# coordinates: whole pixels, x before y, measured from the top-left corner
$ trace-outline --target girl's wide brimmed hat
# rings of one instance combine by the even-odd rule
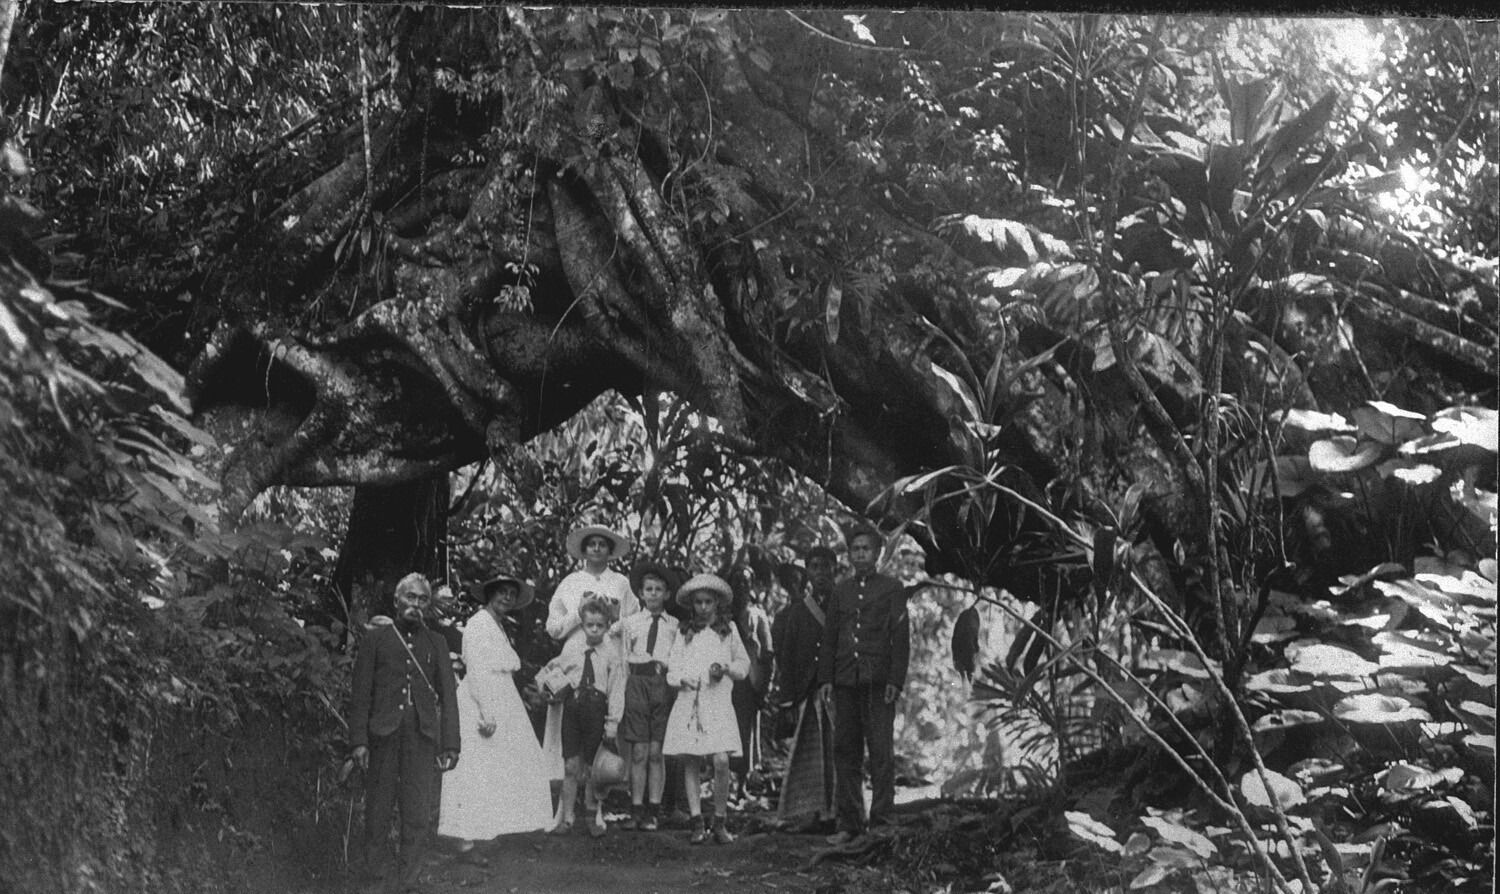
[[[535,589],[532,584],[518,577],[507,574],[501,574],[487,580],[476,586],[473,591],[474,597],[481,605],[487,605],[490,600],[490,592],[492,588],[507,582],[516,584],[519,592],[516,600],[506,611],[517,611],[529,605],[535,599]]]
[[[680,579],[669,569],[659,563],[648,561],[643,561],[635,564],[630,570],[629,577],[631,588],[637,595],[641,594],[644,579],[647,575],[656,576],[665,582],[669,598],[676,589]]]
[[[691,598],[695,592],[705,590],[712,592],[717,596],[719,610],[724,611],[733,601],[733,592],[729,584],[717,575],[704,573],[693,576],[677,590],[676,601],[685,608],[692,608]]]
[[[582,547],[585,540],[592,536],[603,536],[612,543],[612,558],[616,558],[630,549],[632,543],[629,539],[610,528],[598,525],[589,525],[574,530],[567,535],[565,542],[566,550],[572,558],[582,561],[584,557]]]

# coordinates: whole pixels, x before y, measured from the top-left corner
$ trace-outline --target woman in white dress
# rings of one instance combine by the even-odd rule
[[[520,669],[520,660],[501,624],[503,614],[526,607],[535,597],[532,584],[504,574],[484,583],[479,590],[485,606],[473,615],[463,629],[462,652],[466,673],[458,687],[458,710],[461,738],[461,760],[443,779],[438,834],[461,839],[459,859],[483,865],[484,859],[472,852],[475,840],[488,840],[502,834],[536,831],[546,828],[552,816],[551,794],[542,751],[512,675]]]
[[[552,639],[563,645],[583,636],[578,611],[588,593],[612,607],[611,624],[639,609],[639,601],[632,590],[627,576],[610,568],[609,563],[629,550],[631,543],[626,537],[606,527],[590,525],[571,531],[564,542],[568,555],[582,563],[582,567],[566,576],[558,585],[549,604],[546,631]],[[561,780],[564,775],[561,741],[561,708],[554,704],[548,707],[543,743],[549,780]],[[619,648],[618,635],[612,637],[615,647]]]
[[[733,681],[746,679],[750,669],[750,660],[729,612],[734,593],[726,582],[713,574],[700,574],[688,580],[679,591],[678,602],[692,610],[692,617],[681,625],[681,633],[668,658],[667,685],[679,690],[666,726],[663,754],[683,756],[684,781],[693,831],[691,843],[701,843],[711,838],[720,844],[734,841],[725,824],[730,783],[729,756],[741,754],[741,737],[732,701]],[[700,763],[703,756],[711,756],[714,770],[713,798],[715,811],[711,826],[706,819],[700,826]]]

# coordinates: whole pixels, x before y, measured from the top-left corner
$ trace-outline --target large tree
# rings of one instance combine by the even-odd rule
[[[204,192],[236,207],[233,225],[216,225],[210,261],[174,290],[158,343],[187,364],[194,410],[213,420],[231,446],[223,477],[231,517],[270,485],[402,487],[511,450],[611,390],[647,398],[669,390],[716,418],[738,449],[780,458],[859,511],[904,477],[948,466],[978,467],[1023,493],[1098,515],[1136,483],[1148,557],[1173,557],[1163,587],[1199,580],[1185,569],[1209,554],[1225,443],[1256,443],[1222,398],[1233,394],[1251,430],[1274,408],[1339,408],[1372,396],[1437,404],[1476,389],[1494,401],[1494,285],[1398,233],[1368,202],[1391,185],[1351,175],[1349,142],[1331,124],[1339,98],[1296,95],[1214,56],[1224,29],[1203,23],[938,12],[873,14],[616,10],[370,10],[338,19],[340,50],[299,45],[300,59],[342,63],[350,75],[343,97],[269,146],[262,140]],[[938,504],[924,533],[934,570],[959,570],[1037,600],[1071,583],[1055,563],[1021,561],[1040,523],[1005,500],[975,509],[959,500]],[[186,200],[161,212],[155,231],[180,227],[199,206]],[[1204,107],[1187,103],[1220,102],[1224,133],[1203,128]],[[889,522],[906,518],[914,501],[883,503]],[[228,57],[238,52],[232,29],[216,18]],[[1400,373],[1395,380],[1370,378],[1369,365]]]

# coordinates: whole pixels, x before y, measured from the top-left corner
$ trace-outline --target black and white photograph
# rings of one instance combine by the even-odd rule
[[[1500,475],[1500,21],[1421,10],[767,8],[0,0],[0,894],[1491,894],[1495,890],[1497,539]]]

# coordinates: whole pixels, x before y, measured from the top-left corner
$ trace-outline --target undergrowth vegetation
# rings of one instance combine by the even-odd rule
[[[343,828],[350,800],[332,775],[341,734],[331,703],[345,686],[344,662],[291,618],[277,593],[301,544],[274,527],[219,534],[207,495],[216,487],[194,464],[213,441],[186,420],[179,376],[132,338],[101,328],[90,316],[109,299],[73,284],[38,281],[26,268],[9,261],[0,272],[0,518],[0,705],[0,888],[9,891],[203,890],[204,885],[287,875],[281,858],[315,827]],[[259,810],[296,809],[271,821],[253,821],[264,786],[284,786],[285,796]]]

